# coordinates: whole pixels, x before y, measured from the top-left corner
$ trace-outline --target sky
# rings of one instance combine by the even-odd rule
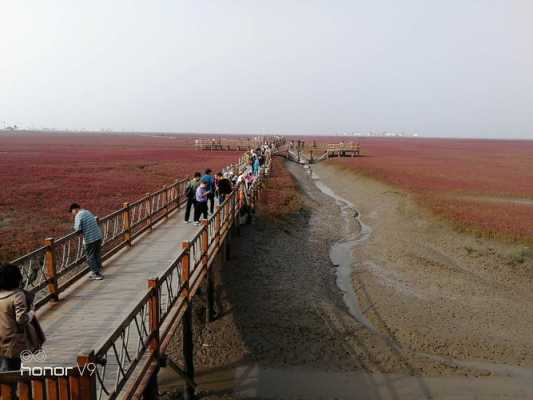
[[[12,124],[38,128],[184,132],[313,134],[341,134],[347,132],[403,132],[431,136],[505,138],[533,138],[533,0],[335,0],[323,1],[283,0],[142,1],[0,0],[0,126]]]

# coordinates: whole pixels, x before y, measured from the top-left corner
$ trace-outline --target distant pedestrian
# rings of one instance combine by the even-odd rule
[[[205,174],[202,178],[202,181],[206,182],[207,186],[206,185],[206,189],[209,193],[208,197],[210,213],[212,214],[214,211],[215,186],[215,181],[213,176],[212,175],[212,170],[210,169],[206,169]]]
[[[209,192],[207,189],[208,183],[202,179],[201,183],[196,190],[195,198],[194,219],[194,225],[199,225],[199,221],[201,214],[205,220],[208,216],[208,203],[207,205]]]
[[[186,187],[185,192],[187,199],[185,214],[185,223],[189,223],[190,214],[192,208],[194,213],[194,208],[195,202],[196,190],[200,184],[201,176],[201,172],[197,172],[194,174],[194,178],[189,181]]]
[[[33,306],[34,295],[21,289],[23,278],[18,266],[11,264],[4,264],[0,266],[0,372],[15,371],[21,369],[21,353],[26,350],[34,352],[40,349],[45,339],[41,329],[35,317]]]
[[[250,189],[254,182],[256,178],[256,177],[252,172],[248,172],[248,173],[244,178],[245,186],[247,192]]]
[[[218,196],[219,204],[222,204],[225,200],[226,196],[230,194],[232,191],[232,185],[230,180],[221,173],[223,172],[219,172],[217,175],[218,189]]]
[[[74,218],[74,230],[81,233],[83,235],[83,239],[87,261],[91,271],[89,275],[89,279],[94,280],[102,280],[103,276],[101,272],[102,268],[101,253],[102,240],[103,236],[101,231],[98,225],[96,217],[89,211],[81,208],[79,204],[73,202],[69,209]]]
[[[260,162],[259,157],[256,157],[253,164],[253,173],[256,177],[257,176],[259,175],[260,166]]]

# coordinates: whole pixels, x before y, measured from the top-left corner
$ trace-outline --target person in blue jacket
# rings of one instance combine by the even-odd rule
[[[259,157],[257,156],[256,156],[253,163],[253,173],[256,177],[257,176],[259,175],[260,165]]]
[[[215,181],[213,176],[212,175],[212,170],[210,169],[206,169],[205,174],[202,178],[201,181],[206,183],[206,189],[209,194],[207,196],[208,201],[210,210],[210,213],[213,214],[214,213],[214,209],[215,187]]]

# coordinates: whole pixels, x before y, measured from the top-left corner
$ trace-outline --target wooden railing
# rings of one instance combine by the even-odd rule
[[[83,246],[83,236],[78,232],[73,232],[56,240],[51,238],[45,240],[45,245],[26,255],[11,262],[19,267],[23,276],[25,289],[35,294],[35,305],[37,309],[51,300],[58,300],[61,293],[77,281],[88,272]],[[123,248],[131,245],[132,241],[141,235],[181,206],[186,202],[185,191],[187,179],[183,179],[171,184],[132,203],[124,203],[122,208],[97,221],[103,234],[102,249],[102,259],[107,259]]]
[[[239,229],[240,213],[247,198],[250,206],[254,206],[263,185],[265,174],[271,167],[269,159],[251,186],[247,188],[243,182],[230,194],[209,219],[202,221],[202,227],[192,239],[176,244],[177,256],[161,274],[147,281],[147,291],[119,326],[92,351],[77,357],[77,365],[71,367],[66,375],[60,376],[53,369],[41,371],[40,376],[26,376],[19,373],[0,373],[0,394],[2,400],[75,400],[99,400],[155,398],[157,391],[157,372],[166,350],[177,329],[182,326],[183,360],[184,367],[182,373],[186,383],[185,394],[188,399],[193,397],[194,381],[191,302],[202,282],[207,281],[207,295],[206,320],[211,321],[213,312],[213,301],[211,269],[217,257],[224,254],[228,236],[233,228]],[[24,266],[25,279],[33,284],[32,290],[40,294],[39,306],[58,295],[88,270],[82,266],[84,259],[82,254],[80,236],[72,233],[14,261]],[[183,204],[184,180],[162,189],[124,207],[99,221],[104,233],[105,257],[109,257]],[[28,272],[37,271],[35,278],[29,280]],[[48,288],[50,292],[42,294]]]
[[[278,136],[259,136],[259,137],[239,139],[227,138],[203,138],[195,139],[195,148],[201,150],[247,150],[254,149],[265,143],[280,143],[286,139]]]

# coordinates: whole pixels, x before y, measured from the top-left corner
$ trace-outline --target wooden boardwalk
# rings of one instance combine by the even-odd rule
[[[59,303],[51,303],[40,311],[38,316],[47,337],[47,341],[43,349],[46,354],[46,359],[43,363],[39,362],[27,363],[31,366],[38,365],[71,366],[76,363],[76,354],[87,353],[98,347],[99,343],[111,334],[146,293],[148,279],[156,277],[163,272],[182,250],[181,242],[192,238],[202,227],[184,223],[184,210],[180,210],[136,241],[132,247],[124,249],[104,264],[105,279],[101,281],[92,281],[85,277],[67,291]]]
[[[42,350],[33,354],[27,351],[21,354],[22,372],[0,373],[0,399],[7,400],[21,399],[76,400],[153,399],[157,398],[157,375],[166,350],[174,335],[181,331],[183,371],[174,365],[186,379],[185,397],[191,399],[194,394],[192,300],[201,285],[205,284],[206,298],[206,321],[213,321],[214,289],[211,276],[211,266],[222,264],[226,258],[231,233],[239,230],[243,215],[254,209],[270,170],[271,158],[267,159],[253,183],[240,182],[201,226],[184,223],[185,180],[179,180],[132,203],[124,203],[123,207],[98,221],[103,233],[104,281],[92,281],[88,279],[81,234],[74,232],[56,240],[47,238],[46,244],[14,261],[23,272],[25,288],[36,294],[37,314],[47,338]],[[234,167],[240,172],[245,170],[246,164],[243,156]]]

